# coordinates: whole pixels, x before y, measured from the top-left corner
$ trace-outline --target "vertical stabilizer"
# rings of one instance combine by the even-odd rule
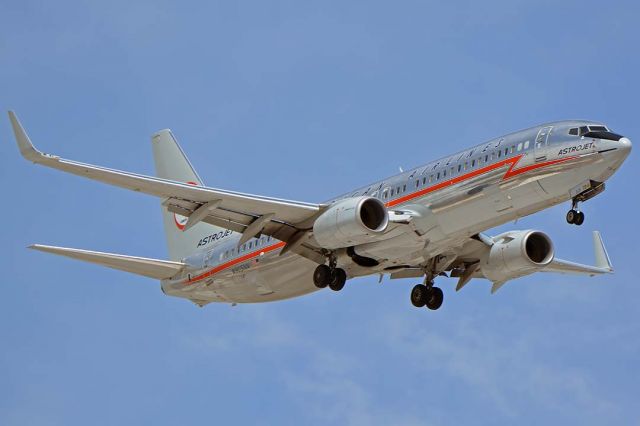
[[[157,177],[197,185],[203,185],[202,181],[181,148],[170,130],[166,129],[158,132],[152,136],[153,152]],[[170,260],[178,261],[194,253],[203,247],[198,244],[204,237],[226,231],[222,228],[201,222],[188,229],[185,229],[187,218],[167,211],[166,207],[162,207],[163,221],[166,236]]]

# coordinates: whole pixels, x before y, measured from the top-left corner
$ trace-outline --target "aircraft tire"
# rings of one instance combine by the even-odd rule
[[[418,307],[424,307],[427,301],[429,293],[429,289],[423,284],[419,284],[414,286],[411,292],[410,299],[413,306]]]
[[[566,215],[566,219],[567,223],[571,224],[575,224],[578,213],[576,210],[572,209],[568,211]]]
[[[332,282],[332,276],[330,267],[326,265],[319,265],[315,270],[313,276],[313,281],[315,286],[319,288],[324,288]]]
[[[440,288],[436,287],[432,287],[430,293],[428,300],[426,302],[426,307],[431,310],[436,310],[440,308],[443,302],[444,296],[443,292]]]
[[[333,281],[329,285],[330,289],[334,291],[341,291],[344,286],[346,282],[346,274],[344,270],[340,268],[336,268],[332,274]]]
[[[583,224],[585,219],[585,216],[583,212],[577,212],[576,219],[575,217],[574,224],[578,226],[579,226]]]

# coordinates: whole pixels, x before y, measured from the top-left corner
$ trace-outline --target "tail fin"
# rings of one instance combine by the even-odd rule
[[[152,145],[157,177],[197,185],[204,185],[170,130],[166,129],[158,132],[152,136]],[[199,242],[205,237],[224,231],[225,229],[201,222],[185,231],[185,226],[187,218],[170,212],[162,206],[163,222],[166,235],[170,260],[178,261],[192,254],[198,249]]]

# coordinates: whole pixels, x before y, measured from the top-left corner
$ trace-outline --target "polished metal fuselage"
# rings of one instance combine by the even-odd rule
[[[407,266],[421,266],[434,256],[462,250],[471,236],[488,229],[570,200],[580,188],[592,182],[604,182],[612,176],[629,154],[631,145],[626,137],[619,141],[569,135],[568,129],[597,123],[584,121],[564,121],[546,124],[506,135],[337,197],[328,203],[350,197],[366,195],[378,198],[391,210],[420,212],[420,218],[409,224],[395,224],[388,229],[383,239],[356,247],[357,253],[380,261],[376,267],[362,267],[354,263],[344,250],[337,251],[338,263],[347,273],[350,278],[385,273]],[[170,295],[187,298],[201,304],[212,302],[245,303],[273,301],[299,296],[317,290],[312,281],[312,273],[317,264],[292,252],[279,256],[284,243],[272,239],[256,241],[256,248],[231,259],[223,255],[237,246],[241,234],[235,233],[221,244],[205,252],[197,253],[186,261],[192,266],[180,278],[162,281],[163,291]]]

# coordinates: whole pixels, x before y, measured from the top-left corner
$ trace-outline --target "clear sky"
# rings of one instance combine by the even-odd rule
[[[5,115],[0,120],[0,175],[2,188],[0,279],[0,425],[247,424],[447,425],[452,424],[639,424],[640,286],[638,279],[638,171],[635,151],[600,196],[582,206],[588,218],[581,228],[565,224],[566,204],[493,230],[538,228],[552,235],[559,257],[592,263],[591,230],[601,230],[617,271],[613,277],[589,278],[538,274],[510,283],[492,297],[488,281],[476,280],[456,294],[454,280],[440,279],[446,302],[437,313],[411,307],[408,299],[413,280],[377,282],[377,278],[351,280],[342,292],[321,291],[298,299],[263,305],[209,305],[202,310],[184,300],[164,296],[153,280],[24,249],[34,242],[161,258],[167,258],[157,199],[28,164],[20,158]],[[636,2],[531,1],[348,1],[307,2],[295,1],[174,2],[160,1],[59,2],[3,1],[0,10],[0,110],[15,109],[40,149],[74,159],[152,175],[151,133],[171,127],[207,185],[304,201],[321,201],[361,185],[514,130],[557,119],[578,118],[600,120],[633,140],[639,140],[640,11]]]

